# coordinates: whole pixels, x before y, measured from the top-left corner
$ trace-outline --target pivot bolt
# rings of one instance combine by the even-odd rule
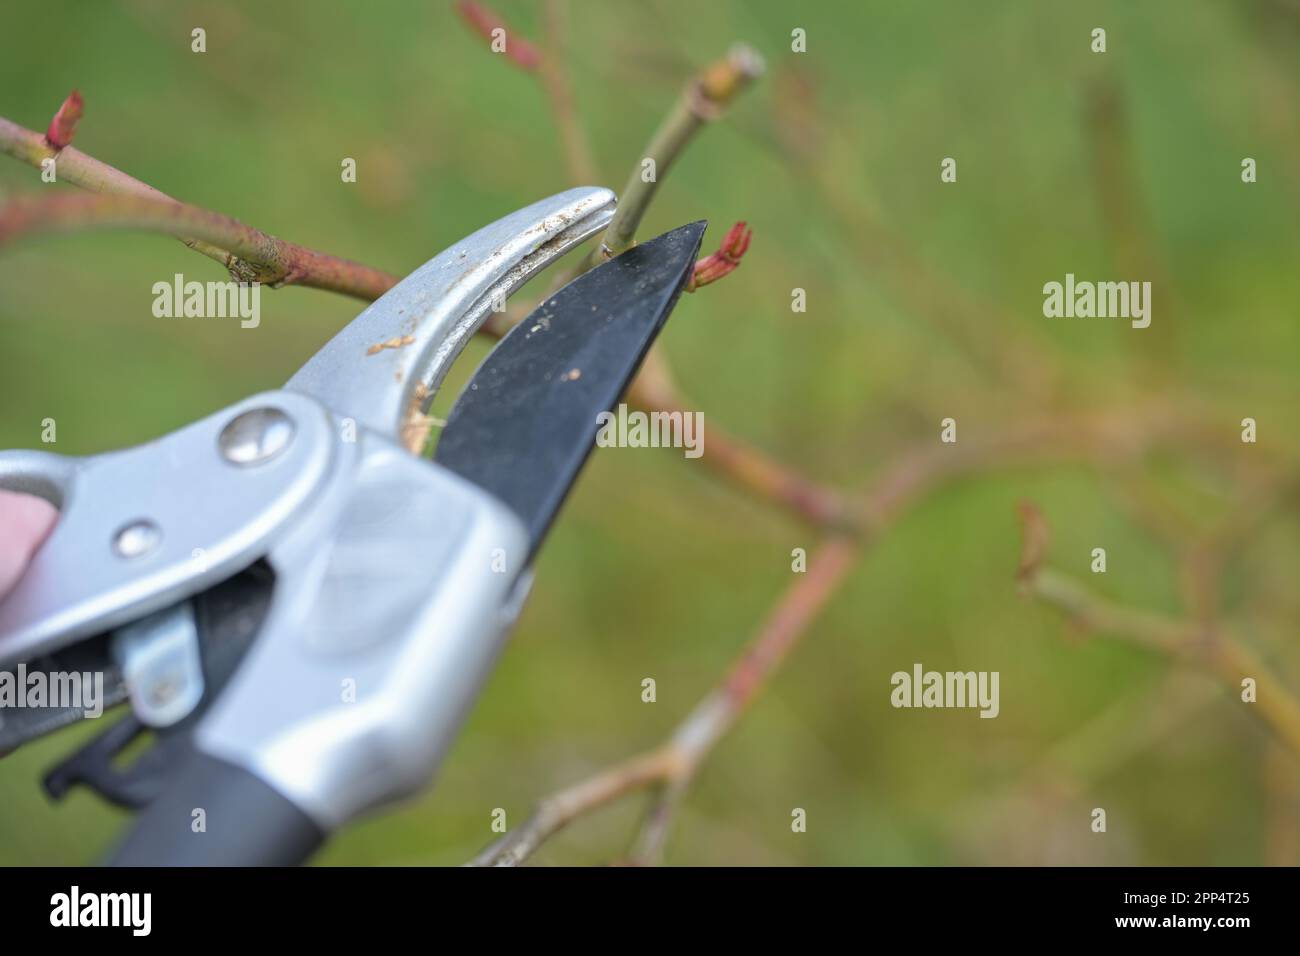
[[[248,466],[264,463],[282,452],[291,442],[295,429],[292,419],[279,408],[263,407],[244,412],[234,418],[223,428],[218,441],[220,451],[225,461],[238,466]]]
[[[113,541],[113,549],[121,558],[137,558],[149,553],[157,546],[161,539],[161,532],[157,525],[145,518],[126,525],[115,534]]]

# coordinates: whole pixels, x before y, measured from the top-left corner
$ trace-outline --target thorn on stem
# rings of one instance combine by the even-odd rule
[[[60,150],[70,144],[75,133],[76,124],[83,114],[84,102],[78,90],[74,89],[65,100],[51,121],[45,134],[45,140],[54,150]]]
[[[733,225],[724,238],[718,251],[697,261],[692,275],[685,290],[692,293],[699,288],[717,281],[734,271],[749,247],[752,232],[743,220]]]

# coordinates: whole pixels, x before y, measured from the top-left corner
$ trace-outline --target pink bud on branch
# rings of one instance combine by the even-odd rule
[[[533,72],[538,69],[541,57],[537,47],[527,40],[521,38],[506,26],[505,22],[493,11],[484,5],[473,0],[458,0],[456,6],[458,11],[469,26],[491,42],[495,42],[498,38],[494,31],[501,30],[500,36],[504,41],[503,49],[505,56],[523,70]]]
[[[736,223],[727,233],[718,251],[697,261],[692,274],[685,291],[692,292],[701,287],[717,281],[734,271],[739,265],[750,244],[752,233],[745,221]]]
[[[70,144],[75,133],[76,124],[83,114],[84,101],[78,90],[74,89],[65,100],[51,121],[45,134],[45,139],[50,147],[60,150]]]

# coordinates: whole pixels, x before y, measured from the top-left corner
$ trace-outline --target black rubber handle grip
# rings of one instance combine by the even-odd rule
[[[248,770],[193,750],[160,794],[138,817],[129,835],[109,859],[112,866],[290,866],[305,862],[324,840],[325,834],[318,825],[286,797]]]

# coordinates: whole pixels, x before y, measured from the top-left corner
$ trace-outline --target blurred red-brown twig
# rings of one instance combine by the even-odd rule
[[[526,39],[507,27],[503,19],[485,5],[474,0],[458,0],[456,8],[466,23],[491,44],[502,43],[501,51],[509,61],[525,71],[532,72],[537,71],[541,57],[536,47]]]
[[[719,685],[689,713],[663,745],[623,762],[541,801],[532,816],[522,825],[510,831],[471,862],[477,866],[514,866],[524,861],[548,839],[574,819],[631,792],[653,786],[663,788],[662,795],[674,802],[718,740],[731,728],[831,596],[854,563],[856,546],[850,538],[832,538],[815,552],[806,574],[797,576],[775,605],[765,624]],[[640,839],[636,863],[658,856],[666,833],[671,802],[649,816]]]

